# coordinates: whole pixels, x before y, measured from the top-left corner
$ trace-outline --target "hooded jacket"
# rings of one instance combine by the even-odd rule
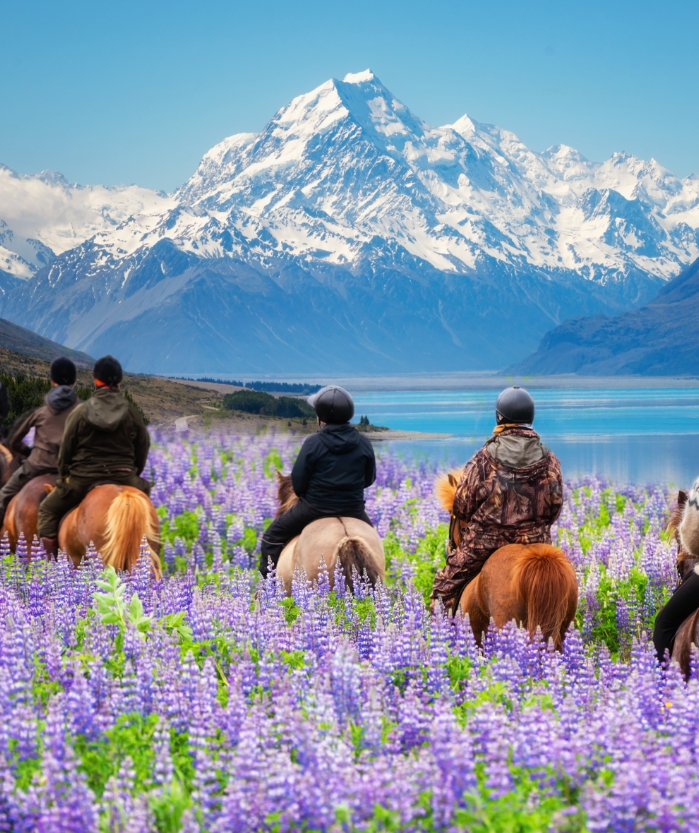
[[[24,439],[31,429],[35,429],[33,446],[27,458],[28,462],[38,470],[57,470],[59,449],[68,417],[77,405],[78,400],[75,390],[70,386],[55,386],[47,393],[44,400],[45,404],[26,415],[14,429],[8,443],[10,450],[15,454],[25,453]]]
[[[372,485],[376,477],[375,455],[370,441],[358,432],[354,426],[347,423],[340,425],[326,424],[320,431],[306,439],[294,465],[291,477],[295,493],[316,507],[333,512],[360,511],[364,509],[364,489]]]
[[[563,485],[559,460],[542,442],[534,429],[518,426],[508,426],[497,431],[464,467],[455,495],[452,513],[459,521],[460,545],[456,551],[448,555],[446,565],[435,577],[433,597],[440,596],[447,602],[452,602],[464,586],[478,574],[488,557],[497,549],[508,544],[551,543],[550,528],[560,514],[563,502]]]
[[[150,445],[150,436],[139,414],[127,401],[118,389],[99,388],[88,401],[77,406],[71,414],[67,422],[58,460],[59,475],[64,479],[70,476],[92,479],[108,479],[115,476],[122,477],[129,474],[140,474],[145,466]]]

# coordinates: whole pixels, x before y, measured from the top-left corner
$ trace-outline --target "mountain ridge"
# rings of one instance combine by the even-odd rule
[[[94,353],[107,348],[133,356],[134,369],[181,373],[281,371],[328,371],[354,358],[358,369],[380,372],[414,368],[495,369],[531,352],[545,332],[574,314],[623,311],[646,301],[699,252],[699,179],[677,179],[657,163],[618,153],[602,164],[590,162],[572,148],[558,144],[541,155],[529,149],[512,132],[464,116],[452,125],[432,128],[389,92],[370,70],[327,81],[281,108],[261,132],[229,136],[206,153],[191,178],[170,196],[125,189],[114,193],[99,222],[91,213],[99,192],[89,192],[92,203],[81,211],[83,233],[99,227],[72,248],[50,253],[21,284],[11,273],[0,309],[6,317]],[[137,338],[138,332],[150,334],[153,346]],[[501,342],[503,324],[508,330],[507,344]],[[316,332],[324,321],[325,341]],[[328,340],[339,349],[328,353]]]
[[[670,376],[699,375],[699,351],[696,346],[699,336],[699,258],[676,278],[663,287],[652,301],[639,308],[617,316],[600,315],[572,319],[555,328],[544,336],[538,350],[508,371],[521,374],[544,375],[575,373],[582,375],[666,375]]]

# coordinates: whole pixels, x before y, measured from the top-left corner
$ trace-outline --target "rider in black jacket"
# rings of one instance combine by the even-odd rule
[[[292,471],[292,485],[300,500],[291,509],[277,517],[263,534],[259,569],[263,576],[267,575],[269,559],[275,567],[284,546],[310,523],[320,518],[342,516],[358,518],[371,525],[370,520],[364,509],[364,489],[372,485],[376,477],[376,466],[373,448],[369,440],[348,423],[354,414],[354,404],[348,392],[338,386],[328,386],[309,399],[309,403],[315,408],[321,430],[305,440]]]

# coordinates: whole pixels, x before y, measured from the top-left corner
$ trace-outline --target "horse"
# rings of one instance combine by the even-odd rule
[[[688,502],[688,492],[679,489],[676,504],[670,515],[666,529],[668,533],[674,537],[678,547],[676,562],[678,575],[677,586],[681,584],[695,569],[699,563],[699,558],[685,549],[680,534],[680,527]],[[693,645],[699,648],[699,606],[696,611],[688,616],[680,626],[675,636],[671,658],[678,662],[685,678],[689,679],[691,651]]]
[[[12,475],[19,467],[21,460],[19,455],[14,455],[11,450],[0,442],[0,487],[6,485]]]
[[[365,574],[372,587],[385,578],[385,556],[382,542],[375,529],[359,519],[339,516],[319,519],[306,526],[300,535],[292,539],[283,549],[276,568],[276,575],[283,581],[286,594],[291,596],[294,573],[298,567],[305,572],[305,577],[312,582],[317,582],[323,558],[327,567],[331,590],[334,585],[335,569],[338,561],[343,571],[346,583],[350,590],[354,592],[354,571],[360,575]],[[287,511],[300,500],[294,492],[290,476],[277,471],[279,507],[275,516]]]
[[[113,567],[117,570],[132,571],[140,555],[141,544],[145,536],[148,546],[148,551],[156,578],[161,576],[159,526],[159,517],[149,497],[135,487],[108,483],[93,486],[80,504],[65,515],[60,524],[58,539],[59,548],[65,550],[77,568],[91,543],[95,547],[105,565]]]
[[[475,639],[480,645],[491,620],[499,629],[512,620],[526,627],[533,637],[539,628],[544,639],[553,641],[555,648],[560,649],[567,629],[575,617],[578,599],[578,586],[573,565],[561,550],[550,545],[538,543],[529,545],[511,544],[497,549],[486,561],[481,571],[461,592],[458,608],[461,615],[468,615]],[[437,478],[435,489],[438,499],[451,516],[449,536],[452,543],[457,547],[460,539],[459,522],[452,512],[460,472],[456,470]]]
[[[39,506],[41,501],[54,486],[56,481],[56,474],[43,474],[35,477],[27,483],[17,494],[13,496],[8,506],[0,534],[1,539],[7,532],[11,551],[15,552],[20,535],[24,536],[25,541],[30,544],[38,534],[37,525]]]

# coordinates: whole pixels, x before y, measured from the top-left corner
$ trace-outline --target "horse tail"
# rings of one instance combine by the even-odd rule
[[[352,592],[354,590],[353,575],[353,568],[360,576],[365,570],[371,587],[375,586],[379,578],[380,574],[372,554],[366,543],[362,538],[357,536],[351,537],[345,536],[338,543],[334,553],[333,561],[338,558],[342,567],[347,585]]]
[[[455,469],[438,477],[435,483],[435,494],[441,506],[448,512],[452,513],[455,495],[461,473],[459,470]]]
[[[526,613],[526,624],[529,631],[533,636],[538,626],[546,640],[553,639],[555,647],[560,648],[565,631],[574,617],[578,594],[576,575],[572,564],[560,549],[546,544],[534,544],[525,547],[514,573],[514,580]]]
[[[159,532],[158,525],[153,519],[151,502],[145,494],[137,490],[128,488],[121,491],[114,499],[107,510],[104,537],[100,552],[104,563],[118,570],[133,570],[139,556],[141,543],[144,535],[148,542],[149,550],[156,576],[160,576],[160,561],[157,549],[159,545]]]

